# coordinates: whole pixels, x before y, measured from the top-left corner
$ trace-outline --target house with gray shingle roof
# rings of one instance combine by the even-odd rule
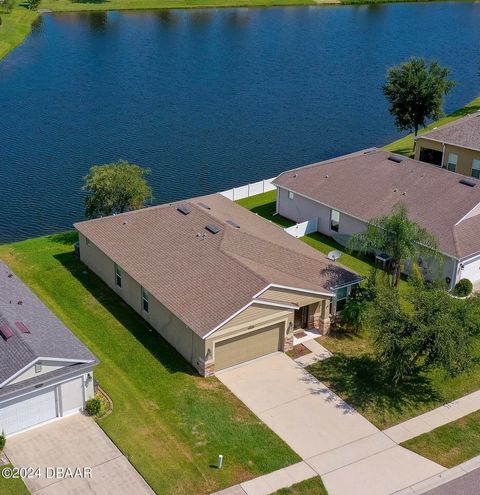
[[[295,333],[311,327],[319,333],[328,331],[331,316],[335,311],[338,293],[345,294],[362,279],[358,275],[331,261],[323,254],[288,234],[284,230],[218,194],[202,197],[78,223],[80,254],[81,260],[144,318],[189,362],[204,375],[271,353],[290,349]]]
[[[415,159],[425,162],[430,163],[460,174],[477,178],[480,178],[480,111],[472,114],[421,134],[415,138]]]
[[[290,170],[281,174],[272,182],[277,188],[277,213],[296,222],[317,219],[318,231],[345,245],[352,234],[363,232],[371,219],[389,214],[396,203],[402,202],[407,206],[410,218],[432,233],[436,238],[445,261],[441,268],[424,260],[417,260],[427,278],[443,278],[452,288],[460,278],[467,278],[475,284],[480,282],[480,180],[465,177],[429,164],[397,155],[378,149],[368,149],[322,162]]]
[[[75,412],[82,410],[86,401],[93,396],[93,366],[99,362],[95,357],[4,263],[0,261],[0,430],[10,435]]]

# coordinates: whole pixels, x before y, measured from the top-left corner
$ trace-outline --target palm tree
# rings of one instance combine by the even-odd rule
[[[391,287],[397,287],[403,264],[408,261],[415,261],[422,256],[439,259],[441,258],[437,250],[437,241],[433,235],[415,222],[408,218],[408,207],[402,203],[396,203],[390,215],[380,217],[370,220],[366,231],[352,236],[349,241],[348,246],[350,250],[363,253],[380,252],[388,254],[390,258],[389,270],[392,276]]]

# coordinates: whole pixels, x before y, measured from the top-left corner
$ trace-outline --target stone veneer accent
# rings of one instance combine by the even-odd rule
[[[287,334],[284,340],[284,342],[283,351],[285,352],[289,351],[293,349],[293,340],[294,334],[292,333],[288,334]]]

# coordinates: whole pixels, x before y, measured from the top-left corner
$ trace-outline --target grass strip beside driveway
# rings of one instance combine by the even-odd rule
[[[113,400],[114,408],[112,414],[98,422],[101,426],[157,493],[164,495],[207,494],[298,462],[300,458],[255,416],[225,387],[214,377],[206,379],[198,376],[186,361],[139,316],[74,256],[72,245],[77,237],[74,232],[33,239],[0,247],[0,256],[47,305],[102,361],[95,371],[96,378]],[[212,467],[218,454],[224,454],[224,468],[219,470]]]
[[[401,444],[404,447],[446,467],[450,468],[462,463],[476,456],[480,455],[480,410],[464,417],[409,440]]]
[[[0,495],[28,495],[30,493],[21,478],[13,478],[5,477],[3,473],[4,469],[10,470],[13,466],[10,465],[0,466]]]
[[[328,494],[320,477],[315,477],[282,489],[275,492],[273,495],[328,495]]]

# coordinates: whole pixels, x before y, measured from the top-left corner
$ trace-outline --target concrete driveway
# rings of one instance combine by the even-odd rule
[[[113,495],[150,494],[154,493],[134,468],[102,430],[92,419],[80,414],[76,414],[9,438],[7,442],[6,454],[15,467],[39,468],[40,478],[23,479],[30,491],[36,495],[61,495],[80,494]],[[59,473],[47,468],[60,468],[91,468],[91,477],[88,476],[88,469],[82,473],[85,477],[65,478]]]
[[[266,424],[284,440],[294,451],[298,453],[313,470],[321,476],[330,495],[387,495],[442,472],[445,468],[399,446],[320,382],[283,353],[276,353],[222,372],[216,376]]]

